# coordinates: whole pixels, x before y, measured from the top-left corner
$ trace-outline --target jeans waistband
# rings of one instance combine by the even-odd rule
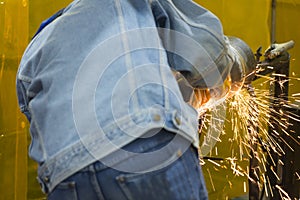
[[[91,170],[91,166],[93,166],[93,170],[98,171],[104,170],[108,168],[113,168],[119,171],[134,173],[142,173],[157,170],[166,166],[170,164],[180,157],[183,153],[185,151],[191,146],[191,142],[185,139],[178,134],[173,133],[163,129],[159,130],[153,130],[144,135],[144,137],[136,140],[123,148],[113,153],[108,156],[103,158],[84,168],[80,171],[87,171]]]

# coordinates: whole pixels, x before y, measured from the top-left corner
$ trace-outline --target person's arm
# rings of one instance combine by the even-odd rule
[[[171,67],[184,75],[193,88],[214,88],[222,85],[229,74],[234,60],[228,50],[228,39],[223,33],[222,25],[219,19],[211,12],[192,1],[172,0],[152,0],[152,9],[159,31],[161,39],[165,49],[168,51],[168,60]]]
[[[152,8],[162,42],[168,54],[168,60],[171,68],[184,76],[186,81],[177,82],[185,99],[191,97],[187,101],[196,108],[203,106],[204,104],[231,96],[246,82],[251,81],[255,72],[256,61],[251,50],[245,42],[235,37],[228,37],[224,35],[222,25],[219,19],[211,12],[192,1],[172,0],[152,0]],[[191,92],[186,90],[188,83],[195,90]]]

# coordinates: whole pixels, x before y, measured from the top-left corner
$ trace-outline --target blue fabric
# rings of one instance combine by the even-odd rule
[[[191,147],[181,155],[177,155],[176,151],[172,152],[179,158],[172,163],[164,168],[146,173],[126,173],[106,166],[100,162],[96,162],[86,167],[60,183],[48,196],[48,200],[58,200],[62,199],[67,200],[103,200],[107,199],[114,200],[175,200],[183,200],[187,199],[202,200],[208,199],[204,181],[198,159],[195,147]],[[141,159],[143,153],[158,150],[170,142],[175,137],[173,133],[162,130],[153,137],[146,139],[139,139],[124,147],[127,150],[140,153]],[[142,164],[137,157],[125,158],[123,162],[129,163]]]
[[[211,87],[220,85],[231,69],[232,59],[228,51],[228,43],[219,20],[210,12],[191,1],[173,0],[74,0],[61,15],[49,24],[31,41],[23,55],[17,75],[17,91],[20,108],[30,121],[30,133],[32,139],[29,150],[29,156],[39,164],[38,177],[44,192],[49,193],[63,180],[85,167],[99,160],[103,161],[115,152],[151,130],[163,128],[176,133],[198,148],[198,112],[185,102],[171,69],[179,71],[196,87]],[[107,161],[111,165],[119,160]],[[124,151],[125,156],[132,153]]]

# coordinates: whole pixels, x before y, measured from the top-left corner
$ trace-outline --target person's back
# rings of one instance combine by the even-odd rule
[[[207,195],[196,152],[194,148],[198,146],[197,125],[197,111],[184,102],[180,91],[169,64],[176,70],[185,72],[186,77],[194,84],[212,84],[211,78],[202,79],[211,64],[221,60],[225,64],[214,81],[220,85],[230,70],[231,60],[226,54],[226,42],[222,41],[222,30],[218,20],[210,13],[190,1],[186,4],[187,8],[202,13],[203,18],[212,18],[216,35],[211,35],[212,45],[208,41],[197,41],[198,37],[193,38],[193,24],[189,24],[185,20],[173,22],[169,15],[176,13],[177,7],[171,1],[121,0],[75,0],[61,15],[34,37],[23,56],[17,76],[17,87],[21,109],[28,117],[31,123],[30,130],[32,138],[29,155],[39,163],[38,179],[44,192],[49,193],[49,199],[62,198],[61,187],[74,188],[75,178],[77,192],[80,198],[91,199],[96,198],[95,194],[104,199],[122,199],[117,191],[122,190],[128,198],[160,199],[206,199]],[[218,47],[205,54],[210,60],[200,62],[205,63],[204,67],[194,65],[199,63],[198,59],[206,56],[191,57],[188,48],[185,53],[171,42],[175,39],[174,44],[193,44],[192,51],[199,48],[200,52],[208,46],[213,45]],[[76,177],[79,172],[84,174],[92,171],[98,173],[91,182],[98,181],[99,187],[91,186],[92,193],[87,190],[89,184]],[[192,35],[183,35],[185,27]],[[189,67],[172,65],[185,64],[190,63]],[[204,33],[213,34],[200,26]],[[176,1],[179,8],[183,6],[180,1]],[[187,185],[191,180],[193,185]],[[185,14],[178,12],[178,16]],[[201,46],[201,42],[207,43]],[[192,19],[196,17],[191,14]]]

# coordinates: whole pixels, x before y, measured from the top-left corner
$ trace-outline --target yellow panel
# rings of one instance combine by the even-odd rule
[[[0,92],[0,169],[0,199],[6,200],[7,199],[11,200],[16,199],[21,200],[26,199],[27,187],[27,139],[24,119],[20,113],[17,104],[15,89],[15,77],[19,61],[27,44],[28,32],[28,9],[27,0],[0,0]]]
[[[270,18],[271,0],[250,0],[246,1],[236,0],[195,0],[200,4],[205,7],[219,17],[223,25],[225,35],[231,35],[236,36],[242,39],[251,47],[253,51],[256,51],[259,46],[262,46],[265,50],[270,44],[270,37],[269,24]]]

